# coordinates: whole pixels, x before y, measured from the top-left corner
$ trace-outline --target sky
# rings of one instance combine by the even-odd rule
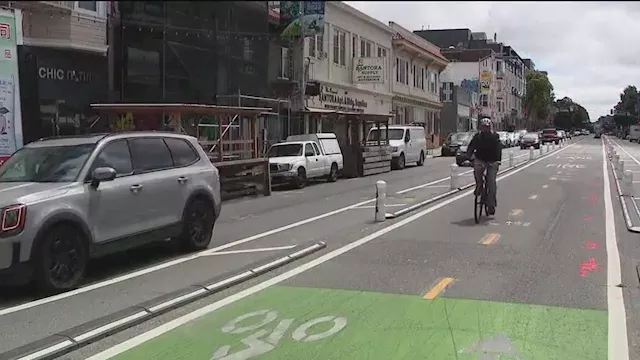
[[[637,37],[640,14],[640,2],[436,2],[426,1],[404,2],[345,1],[351,6],[385,23],[393,21],[409,30],[458,28],[468,28],[474,32],[486,32],[488,39],[497,34],[497,40],[511,46],[523,58],[532,58],[537,70],[547,70],[557,98],[569,97],[586,108],[592,121],[603,115],[607,115],[619,99],[620,94],[627,85],[640,85],[640,68],[638,60],[640,53],[640,42]]]

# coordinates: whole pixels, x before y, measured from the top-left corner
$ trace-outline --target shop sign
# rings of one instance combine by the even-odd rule
[[[320,102],[323,104],[324,108],[337,110],[348,111],[363,112],[368,107],[368,103],[366,101],[355,98],[356,97],[347,96],[345,91],[332,88],[328,86],[322,86],[321,93],[319,97]]]
[[[70,81],[78,83],[91,83],[95,82],[95,78],[94,74],[85,71],[77,70],[67,70],[59,68],[45,67],[43,66],[38,68],[38,75],[40,79],[59,81]]]
[[[384,83],[384,64],[385,58],[379,57],[373,58],[355,58],[355,62],[356,64],[353,71],[354,83]]]
[[[14,152],[22,147],[22,127],[20,111],[20,99],[19,92],[17,55],[17,46],[16,31],[17,25],[22,26],[22,24],[16,24],[16,17],[13,11],[4,10],[0,12],[0,54],[4,54],[0,58],[0,164],[10,157]]]

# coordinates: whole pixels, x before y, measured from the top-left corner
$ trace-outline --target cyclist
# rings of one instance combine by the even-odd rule
[[[492,121],[488,118],[484,118],[480,120],[480,131],[473,137],[468,146],[468,155],[473,156],[475,151],[474,170],[474,174],[476,186],[475,191],[476,196],[480,195],[481,189],[479,185],[483,182],[483,176],[486,170],[486,183],[488,194],[486,201],[487,211],[488,215],[494,215],[497,203],[496,195],[497,191],[496,179],[499,165],[502,159],[502,145],[498,134],[492,131]]]

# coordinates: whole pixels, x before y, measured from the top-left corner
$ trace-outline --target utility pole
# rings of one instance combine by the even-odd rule
[[[305,109],[305,102],[306,80],[304,48],[305,42],[305,35],[303,23],[305,1],[299,1],[299,8],[298,21],[300,28],[300,37],[294,40],[293,58],[295,70],[295,74],[297,75],[297,79],[299,95],[298,99],[294,100],[296,111],[300,112]]]

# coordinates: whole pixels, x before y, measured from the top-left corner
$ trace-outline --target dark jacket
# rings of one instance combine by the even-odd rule
[[[502,145],[498,134],[494,132],[478,132],[472,139],[469,144],[467,153],[471,156],[475,150],[476,159],[486,162],[502,161]]]

